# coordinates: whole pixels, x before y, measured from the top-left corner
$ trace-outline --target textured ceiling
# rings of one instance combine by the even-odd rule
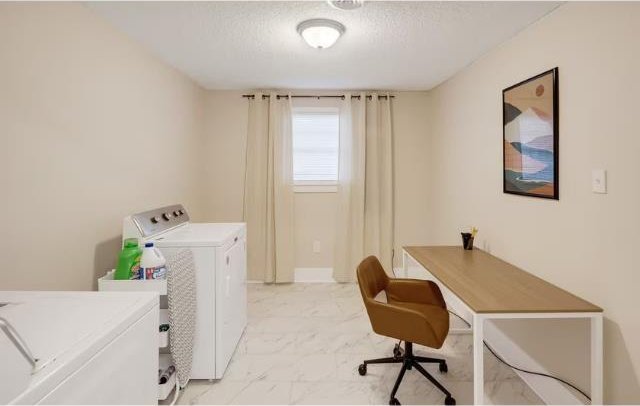
[[[362,8],[352,11],[335,10],[323,1],[289,2],[254,1],[250,2],[98,2],[86,4],[114,25],[145,46],[164,61],[190,76],[204,87],[214,89],[278,88],[427,90],[442,82],[492,48],[506,40],[559,5],[553,2],[366,2]],[[310,18],[332,18],[344,24],[347,31],[332,48],[321,50],[313,49],[306,45],[296,31],[297,23]]]

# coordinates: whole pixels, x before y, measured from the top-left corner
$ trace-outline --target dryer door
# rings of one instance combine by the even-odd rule
[[[234,352],[246,325],[247,319],[246,263],[245,239],[238,237],[234,244],[223,253],[223,265],[218,277],[216,300],[217,325],[216,332],[217,337],[216,344],[216,377],[221,378]]]

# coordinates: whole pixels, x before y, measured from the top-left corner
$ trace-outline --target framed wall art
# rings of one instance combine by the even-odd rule
[[[504,193],[555,199],[559,199],[558,170],[558,68],[554,68],[503,90],[503,189]]]

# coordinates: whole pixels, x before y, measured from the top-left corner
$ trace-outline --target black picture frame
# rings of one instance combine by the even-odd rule
[[[504,89],[502,93],[503,140],[503,193],[525,196],[536,197],[555,200],[559,200],[559,118],[558,67],[555,67]],[[508,110],[513,110],[514,106],[506,103],[506,97],[509,92],[520,88],[533,82],[541,80],[550,75],[552,78],[552,113],[551,113],[553,137],[552,142],[552,166],[553,172],[552,176],[553,182],[551,186],[541,183],[540,184],[544,186],[533,187],[534,192],[527,190],[514,190],[519,188],[515,185],[515,181],[522,183],[520,179],[513,179],[515,172],[507,169],[507,151],[508,145],[519,147],[519,152],[523,151],[526,146],[530,151],[534,151],[525,144],[507,142],[507,124],[513,120],[513,112]],[[544,189],[545,193],[535,191]],[[535,185],[535,180],[530,182]],[[549,193],[549,189],[552,189],[552,193]]]

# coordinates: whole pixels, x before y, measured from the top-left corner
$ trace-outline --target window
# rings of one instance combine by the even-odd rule
[[[301,185],[336,185],[338,178],[339,128],[339,114],[337,109],[294,109],[292,123],[293,145],[293,174],[294,184]]]

